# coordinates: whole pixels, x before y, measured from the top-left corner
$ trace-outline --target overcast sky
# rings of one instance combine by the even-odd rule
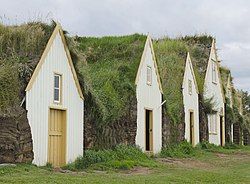
[[[17,24],[25,21],[34,20],[41,20],[46,21],[54,19],[60,22],[65,30],[71,34],[75,34],[87,36],[118,35],[136,33],[150,33],[153,37],[172,36],[170,37],[189,34],[204,33],[211,34],[216,37],[219,54],[223,65],[231,69],[236,87],[250,91],[250,0],[39,0],[0,0],[0,10],[1,22],[8,24]]]

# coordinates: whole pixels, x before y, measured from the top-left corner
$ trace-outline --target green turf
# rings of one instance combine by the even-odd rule
[[[35,68],[55,27],[55,23],[47,24],[40,22],[29,22],[18,26],[14,26],[4,25],[0,23],[0,90],[0,114],[14,116],[15,109],[18,108],[25,94],[24,90],[27,85],[30,78]]]
[[[217,153],[202,151],[199,154],[192,158],[178,159],[167,159],[168,162],[164,162],[157,160],[158,166],[156,167],[148,168],[142,172],[116,171],[101,172],[93,171],[74,173],[62,173],[51,170],[47,168],[36,167],[31,165],[19,165],[16,167],[10,167],[0,168],[0,183],[75,183],[130,183],[158,183],[156,184],[167,183],[250,183],[250,147],[225,153]]]

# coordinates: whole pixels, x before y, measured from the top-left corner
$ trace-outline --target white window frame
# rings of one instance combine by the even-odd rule
[[[53,84],[53,102],[57,104],[60,104],[61,103],[62,91],[62,85],[61,87],[62,83],[62,75],[57,73],[54,73]],[[58,85],[60,86],[56,87],[55,84],[55,78],[58,77],[59,77],[59,82],[58,80],[59,84]],[[55,90],[58,90],[58,96],[59,94],[58,99],[59,100],[55,100]]]
[[[151,66],[147,66],[146,77],[147,85],[150,85],[151,87],[152,83],[152,67]]]
[[[216,69],[216,61],[214,60],[212,60],[212,82],[215,84],[217,84],[217,80]]]
[[[212,134],[217,134],[217,121],[218,121],[217,117],[217,113],[213,114],[210,114],[209,117],[209,133]]]

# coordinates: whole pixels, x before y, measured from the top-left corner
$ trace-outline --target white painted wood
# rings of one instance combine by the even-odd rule
[[[221,140],[220,139],[220,126],[219,122],[220,120],[220,116],[223,116],[223,131],[225,131],[225,125],[224,112],[225,114],[224,106],[224,102],[223,91],[221,81],[219,78],[219,67],[216,55],[216,50],[214,40],[213,42],[208,63],[204,85],[204,99],[208,99],[212,97],[215,105],[214,110],[217,111],[216,116],[216,122],[217,120],[216,127],[216,134],[213,133],[209,133],[209,142],[214,144],[216,145],[220,145]],[[216,69],[216,73],[217,83],[212,82],[212,62],[216,60],[217,65],[215,65]],[[223,141],[224,142],[225,140],[225,134],[224,132]],[[210,119],[210,115],[208,115],[208,119]],[[210,128],[209,131],[210,132]]]
[[[189,143],[190,141],[190,112],[191,110],[194,114],[194,143],[195,145],[199,143],[199,110],[198,93],[198,89],[196,89],[196,80],[193,71],[191,60],[188,53],[186,63],[185,70],[182,88],[183,88],[183,99],[185,115],[185,138]],[[192,93],[189,92],[189,80],[191,81],[192,87]]]
[[[83,99],[80,98],[66,54],[60,34],[58,33],[56,36],[44,62],[30,90],[26,92],[26,108],[28,112],[28,118],[31,129],[33,144],[34,158],[33,163],[40,166],[47,164],[48,148],[48,121],[49,107],[52,106],[67,109],[66,136],[66,163],[73,162],[78,156],[83,154],[83,118],[84,104]],[[62,74],[62,105],[57,105],[53,103],[53,92],[54,72]]]
[[[140,68],[138,81],[136,89],[137,103],[137,125],[136,144],[145,152],[145,109],[153,110],[153,153],[157,153],[160,152],[162,145],[162,107],[161,109],[162,96],[157,78],[156,69],[154,63],[152,52],[149,39],[147,39],[145,53],[145,57],[143,62],[142,60],[142,67]],[[147,66],[150,66],[152,69],[152,84],[147,86]]]

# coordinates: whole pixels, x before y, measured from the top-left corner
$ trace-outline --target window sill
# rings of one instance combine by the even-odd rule
[[[210,131],[209,135],[217,135],[217,133],[211,133]]]
[[[55,105],[57,104],[53,104],[48,107],[52,109],[66,110],[68,109],[66,108],[61,106],[61,104]]]
[[[62,105],[62,102],[53,101],[53,104],[56,105]]]

